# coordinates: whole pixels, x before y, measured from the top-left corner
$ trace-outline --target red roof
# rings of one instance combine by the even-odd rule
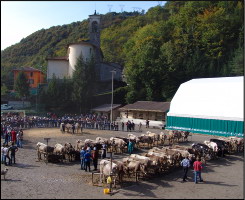
[[[15,71],[31,71],[34,72],[32,71],[43,72],[41,70],[31,67],[19,67],[21,68],[16,68],[12,70]]]

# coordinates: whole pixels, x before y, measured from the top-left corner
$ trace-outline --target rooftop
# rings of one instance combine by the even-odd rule
[[[165,112],[169,110],[170,106],[170,102],[163,102],[147,101],[138,101],[132,104],[129,104],[119,109],[121,111],[133,110],[136,111],[148,111],[161,112]]]
[[[41,70],[31,67],[20,67],[18,68],[14,68],[13,71],[31,71],[34,72],[32,71],[43,72]]]
[[[111,104],[105,104],[100,106],[99,106],[90,110],[94,111],[103,112],[107,112],[111,111]],[[121,106],[121,104],[113,104],[112,108],[113,110]]]

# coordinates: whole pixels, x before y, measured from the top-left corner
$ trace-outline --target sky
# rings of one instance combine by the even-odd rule
[[[17,43],[22,39],[39,30],[43,28],[47,29],[51,27],[60,25],[69,24],[73,22],[82,21],[88,18],[89,15],[94,14],[95,9],[99,14],[105,14],[109,12],[118,12],[125,11],[129,12],[145,10],[146,13],[149,8],[159,5],[164,5],[165,1],[1,1],[1,51],[8,47]]]

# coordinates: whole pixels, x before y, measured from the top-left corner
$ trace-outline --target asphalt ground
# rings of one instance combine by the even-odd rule
[[[234,154],[215,160],[209,161],[204,166],[202,174],[204,182],[195,184],[194,179],[193,169],[189,169],[187,182],[182,183],[182,169],[178,168],[166,174],[157,175],[139,180],[137,183],[132,179],[125,178],[125,182],[122,186],[118,186],[113,190],[113,194],[103,194],[103,190],[109,186],[107,184],[99,186],[93,186],[91,173],[81,170],[79,162],[47,163],[37,160],[36,143],[41,142],[45,143],[44,138],[50,138],[49,145],[53,146],[57,143],[71,142],[73,145],[77,139],[94,139],[97,137],[102,137],[109,138],[115,136],[127,137],[129,132],[115,131],[106,131],[85,129],[83,134],[80,133],[73,135],[69,133],[61,133],[58,128],[37,128],[24,131],[24,148],[18,150],[16,157],[16,164],[12,166],[8,166],[9,170],[4,181],[2,175],[1,180],[1,199],[63,199],[129,199],[166,199],[229,199],[244,199],[244,153]],[[188,138],[189,142],[181,143],[178,145],[189,146],[193,143],[202,142],[211,138],[215,138],[214,136],[194,134]],[[143,126],[143,132],[131,132],[137,136],[147,131],[158,132],[163,131],[159,129],[145,129]],[[119,155],[114,155],[112,159],[120,159],[128,156],[127,152]],[[148,150],[147,148],[133,152],[139,154]],[[1,163],[1,170],[6,167]],[[99,178],[95,175],[94,180]]]

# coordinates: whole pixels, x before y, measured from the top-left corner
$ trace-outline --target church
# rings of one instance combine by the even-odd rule
[[[56,78],[63,79],[64,77],[68,78],[72,78],[77,60],[77,59],[82,53],[83,59],[85,62],[91,59],[92,55],[95,59],[95,70],[100,82],[107,82],[112,80],[112,71],[116,71],[116,73],[113,73],[113,80],[122,81],[122,68],[119,64],[115,63],[109,63],[103,62],[103,54],[100,48],[100,41],[101,19],[101,15],[96,14],[96,10],[93,15],[89,15],[89,40],[76,43],[72,43],[68,45],[67,56],[59,57],[47,58],[47,81],[51,80],[54,74]]]

